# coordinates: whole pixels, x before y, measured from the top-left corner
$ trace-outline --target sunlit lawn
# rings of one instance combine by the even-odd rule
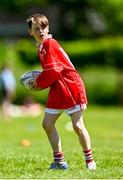
[[[43,118],[43,116],[36,118],[18,118],[14,119],[10,122],[6,122],[0,121],[0,178],[27,178],[54,179],[52,178],[61,179],[92,179],[90,178],[99,179],[113,179],[123,178],[123,116],[123,112],[122,108],[117,108],[88,107],[88,110],[85,112],[84,117],[86,126],[91,135],[92,143],[94,154],[95,159],[97,163],[97,170],[94,172],[89,172],[85,166],[83,154],[79,144],[78,139],[74,132],[72,131],[69,117],[64,114],[61,116],[57,124],[58,129],[61,136],[63,149],[65,154],[66,159],[69,165],[69,171],[48,171],[49,164],[52,162],[52,152],[46,136],[44,131],[41,126],[41,122]],[[26,147],[21,145],[21,141],[25,139],[31,141],[31,146]]]

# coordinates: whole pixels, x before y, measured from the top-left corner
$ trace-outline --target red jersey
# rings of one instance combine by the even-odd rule
[[[76,105],[81,104],[87,104],[87,100],[85,90],[84,84],[79,75],[75,69],[68,56],[58,42],[54,39],[53,39],[51,35],[48,35],[46,39],[42,42],[42,44],[38,49],[38,54],[41,66],[42,66],[43,70],[36,80],[37,86],[38,87],[42,89],[44,89],[50,87],[49,96],[48,94],[47,108],[63,109],[70,108]]]

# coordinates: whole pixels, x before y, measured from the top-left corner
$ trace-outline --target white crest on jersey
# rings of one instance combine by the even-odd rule
[[[60,50],[68,61],[71,65],[73,67],[74,67],[67,54],[62,47],[59,48]]]
[[[46,54],[46,50],[44,48],[42,51],[42,54]]]

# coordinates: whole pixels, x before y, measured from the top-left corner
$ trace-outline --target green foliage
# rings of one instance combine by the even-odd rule
[[[118,73],[115,68],[107,67],[89,67],[80,71],[81,75],[83,78],[85,83],[88,99],[89,103],[101,104],[106,105],[117,104],[118,102],[118,96],[117,92],[118,90],[117,86],[118,82]]]
[[[102,15],[107,25],[108,31],[111,35],[111,33],[114,34],[122,34],[123,22],[122,24],[123,20],[123,1],[121,0],[100,0],[100,4],[98,0],[87,0],[89,4],[89,5],[93,7],[93,10],[94,8],[96,12]]]
[[[18,0],[20,1],[14,0],[10,0],[4,1],[6,0],[1,0],[0,3],[0,8],[6,10],[6,11],[10,11],[12,13],[16,13],[23,12],[24,9],[28,7],[34,5],[32,6],[37,5],[37,6],[40,5],[45,5],[47,1],[48,0],[40,0],[42,1],[38,0],[26,0],[28,1],[22,0]]]
[[[66,125],[71,123],[69,117],[64,114],[62,115],[57,123],[57,127],[61,137],[62,141],[63,150],[65,154],[65,157],[69,165],[69,171],[48,171],[49,164],[53,161],[52,152],[46,135],[44,131],[40,125],[43,118],[43,113],[41,117],[34,118],[30,117],[24,118],[17,118],[12,121],[8,123],[0,119],[1,134],[0,139],[0,178],[3,179],[122,179],[123,177],[122,165],[123,161],[122,159],[123,153],[122,144],[123,132],[122,125],[123,113],[122,109],[118,108],[111,108],[91,107],[89,106],[87,110],[84,114],[87,129],[88,129],[91,136],[92,145],[93,149],[94,157],[97,163],[97,170],[93,172],[88,172],[85,166],[84,157],[77,137],[73,131],[69,131],[66,129]],[[31,141],[32,145],[28,147],[21,146],[21,141],[25,139]]]
[[[24,64],[28,66],[35,65],[38,63],[37,59],[38,59],[36,51],[37,51],[37,47],[35,42],[35,44],[30,41],[29,41],[25,39],[26,40],[22,39],[24,40],[19,41],[16,46],[16,50],[20,58],[23,63]]]
[[[7,50],[6,43],[4,42],[0,42],[0,65],[4,63],[6,59],[6,56],[5,56],[7,52]]]
[[[97,65],[107,65],[116,67],[122,69],[123,67],[123,41],[121,37],[116,37],[118,38],[105,38],[89,40],[77,41],[72,41],[62,42],[62,44],[63,46],[70,56],[71,59],[74,65],[79,67],[80,66]]]
[[[7,15],[8,17],[10,12],[11,14],[11,22],[12,20],[12,16],[16,19],[13,15],[17,15],[17,21],[21,19],[22,22],[26,15],[27,16],[35,11],[40,11],[44,13],[48,16],[50,20],[56,21],[57,26],[53,25],[54,27],[52,28],[54,32],[58,35],[58,37],[66,40],[70,39],[74,39],[94,37],[101,37],[105,35],[111,35],[123,34],[122,30],[123,28],[123,1],[121,0],[99,0],[85,0],[32,0],[1,0],[0,3],[0,10],[1,10],[3,14],[9,14]],[[57,16],[57,18],[52,18],[53,16]]]
[[[63,47],[67,52],[69,55],[71,59],[71,60],[75,66],[79,66],[98,65],[104,65],[113,66],[121,69],[122,67],[123,69],[123,41],[122,37],[118,37],[116,38],[105,38],[88,40],[76,41],[61,41],[61,43]],[[38,63],[37,59],[36,46],[35,44],[30,41],[26,40],[20,40],[16,46],[16,50],[17,50],[19,56],[24,63],[28,65],[33,65]]]
[[[62,45],[69,55],[74,65],[78,70],[84,80],[86,87],[89,103],[106,104],[123,104],[123,97],[121,89],[122,89],[122,79],[123,75],[122,71],[123,67],[123,40],[120,36],[119,38],[107,38],[92,40],[74,41],[66,42],[62,41],[61,43]],[[39,102],[45,104],[47,99],[49,89],[37,92],[33,92],[25,90],[20,84],[19,80],[21,75],[26,72],[32,70],[37,70],[35,69],[41,70],[40,64],[37,55],[37,48],[35,44],[29,40],[23,39],[18,41],[14,44],[6,44],[5,42],[1,42],[0,46],[1,46],[2,51],[0,51],[1,64],[4,62],[8,62],[12,65],[17,82],[17,94],[16,98],[14,102],[18,104],[22,104],[27,95],[32,96]]]

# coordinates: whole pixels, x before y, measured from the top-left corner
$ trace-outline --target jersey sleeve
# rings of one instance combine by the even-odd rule
[[[52,83],[59,79],[61,77],[61,73],[63,69],[63,67],[60,63],[60,62],[57,61],[57,56],[55,55],[56,53],[57,46],[53,43],[52,42],[50,43],[45,47],[44,46],[43,52],[44,50],[43,58],[44,64],[44,68],[40,75],[37,77],[36,82],[37,88],[44,89],[50,87]]]

